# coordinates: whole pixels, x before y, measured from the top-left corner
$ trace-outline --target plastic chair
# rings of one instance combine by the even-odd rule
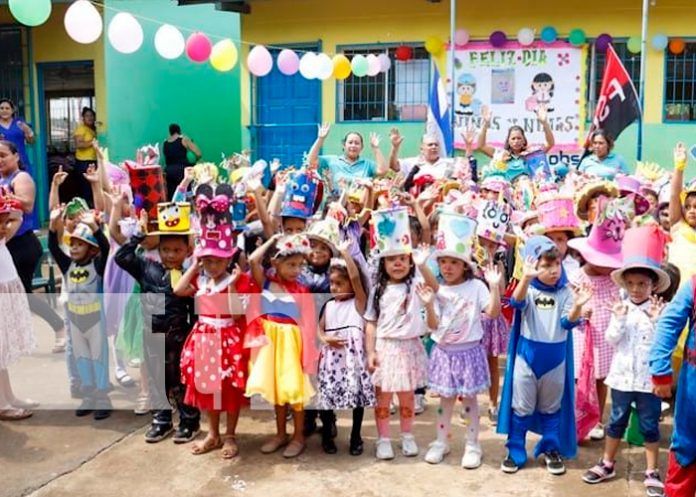
[[[51,306],[56,307],[57,303],[56,294],[56,282],[54,269],[51,256],[49,251],[45,249],[37,265],[32,282],[32,288],[34,291],[38,289],[43,289],[48,296],[48,299]],[[43,272],[44,263],[48,265],[48,277],[44,277]]]

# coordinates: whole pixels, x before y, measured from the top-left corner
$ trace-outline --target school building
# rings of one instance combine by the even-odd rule
[[[221,156],[250,147],[255,157],[296,163],[312,145],[319,122],[334,123],[324,152],[340,154],[342,137],[354,129],[367,136],[374,131],[382,135],[382,150],[388,152],[388,129],[397,126],[405,137],[402,154],[415,155],[424,130],[433,65],[424,45],[429,36],[448,41],[450,34],[450,2],[445,0],[215,0],[105,0],[101,8],[106,26],[118,11],[127,11],[140,18],[146,39],[136,54],[126,55],[114,51],[104,34],[94,45],[79,45],[67,36],[62,21],[70,1],[54,1],[50,20],[36,29],[19,25],[8,11],[7,0],[0,1],[0,92],[19,103],[19,112],[35,129],[39,140],[29,151],[36,169],[40,206],[44,220],[49,154],[70,151],[70,136],[83,105],[96,108],[100,139],[108,145],[113,161],[131,158],[137,145],[163,141],[169,122],[176,122],[202,147],[204,159],[217,162]],[[503,31],[513,43],[520,28],[535,28],[538,37],[543,26],[554,26],[560,40],[567,39],[572,30],[582,29],[587,37],[577,89],[576,113],[585,126],[595,105],[605,54],[593,48],[595,38],[606,32],[613,37],[615,49],[638,86],[640,56],[629,51],[628,39],[641,34],[641,3],[634,0],[568,0],[564,2],[538,1],[531,7],[514,0],[461,0],[457,2],[456,27],[467,29],[471,41],[487,41],[493,31]],[[671,150],[676,141],[683,141],[690,147],[696,143],[696,36],[693,25],[696,5],[686,0],[653,0],[650,6],[645,89],[643,158],[671,168]],[[253,44],[267,45],[275,57],[281,48],[337,54],[387,54],[392,62],[389,70],[374,77],[319,80],[281,74],[275,66],[269,75],[258,78],[249,74],[244,60]],[[201,30],[214,40],[228,37],[238,42],[240,63],[230,73],[218,73],[208,64],[195,64],[183,57],[169,62],[156,53],[153,42],[155,31],[164,23],[174,24],[186,34]],[[636,157],[636,124],[622,133],[615,149],[632,162]],[[686,42],[679,53],[651,46],[656,34]],[[445,50],[435,58],[444,78],[448,77]],[[411,47],[408,61],[395,60],[395,52],[402,46]],[[554,100],[571,90],[557,83]],[[567,149],[561,153],[572,161],[577,152]],[[540,134],[532,133],[530,141],[540,142]]]

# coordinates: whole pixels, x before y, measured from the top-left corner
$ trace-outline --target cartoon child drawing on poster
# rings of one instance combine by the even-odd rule
[[[554,93],[555,84],[551,76],[547,73],[539,73],[534,76],[531,86],[532,95],[531,95],[526,99],[525,104],[526,110],[536,112],[539,107],[542,106],[546,107],[546,112],[552,112],[554,109],[551,103]]]
[[[458,97],[458,106],[455,112],[458,114],[471,116],[480,112],[481,102],[479,99],[473,97],[476,92],[476,80],[473,74],[467,73],[463,73],[458,77],[456,90]]]

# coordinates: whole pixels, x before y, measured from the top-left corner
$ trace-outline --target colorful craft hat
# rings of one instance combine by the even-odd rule
[[[435,250],[433,254],[434,258],[441,257],[452,257],[471,263],[473,257],[474,241],[476,233],[476,221],[461,214],[447,211],[439,213],[438,231],[435,238]]]
[[[70,233],[70,239],[75,238],[80,240],[95,247],[99,247],[97,240],[91,228],[87,224],[83,223],[78,223],[72,233]]]
[[[671,283],[670,277],[660,266],[664,258],[668,237],[657,225],[653,224],[626,230],[622,245],[623,266],[610,274],[616,285],[623,286],[623,277],[626,270],[638,268],[648,269],[657,275],[658,280],[655,286],[655,293],[661,293],[668,289]]]
[[[157,231],[149,234],[164,235],[187,235],[191,234],[190,212],[191,206],[189,202],[164,202],[157,205],[158,212],[157,221]]]
[[[22,212],[22,205],[20,201],[14,198],[7,195],[0,195],[0,214]]]
[[[529,222],[538,218],[540,214],[536,211],[532,210],[526,211],[522,211],[516,210],[512,212],[511,219],[511,223],[514,225],[522,226]]]
[[[515,209],[524,211],[529,210],[534,208],[535,203],[534,203],[536,194],[534,185],[530,178],[526,176],[520,176],[514,185],[512,202]]]
[[[696,193],[696,179],[694,179],[684,188],[680,195],[680,197],[682,205],[684,205],[687,196],[691,194]]]
[[[407,207],[399,207],[395,208],[378,210],[373,212],[371,221],[373,229],[375,241],[375,246],[378,257],[384,257],[411,253],[412,249],[408,211]]]
[[[670,203],[671,191],[671,184],[667,183],[668,184],[663,185],[658,194],[658,206],[668,204]],[[682,203],[683,205],[683,200]]]
[[[63,218],[72,217],[85,212],[89,211],[89,207],[86,201],[79,197],[75,197],[67,203],[63,211]]]
[[[503,202],[488,200],[479,208],[477,220],[478,224],[476,230],[477,235],[497,243],[501,245],[505,245],[505,237],[511,217],[512,210],[508,203]]]
[[[226,184],[220,184],[214,192],[210,185],[200,185],[196,190],[196,199],[195,203],[200,219],[201,234],[195,252],[196,257],[212,256],[225,258],[232,257],[235,251],[233,236],[233,227],[230,212],[230,204],[231,186]]]
[[[283,257],[296,254],[301,254],[306,255],[311,251],[311,246],[308,237],[302,234],[296,234],[292,235],[287,235],[279,239],[276,243],[276,247],[278,250],[274,256],[274,258]]]
[[[334,255],[338,254],[337,246],[340,241],[339,228],[339,224],[337,220],[331,217],[311,223],[307,230],[306,235],[309,239],[314,239],[326,244],[330,248]]]
[[[633,198],[635,205],[635,215],[641,215],[647,212],[650,208],[650,203],[643,195],[641,191],[641,184],[638,178],[626,175],[618,175],[615,179],[618,187],[620,196],[627,196]]]
[[[316,172],[304,169],[290,174],[285,186],[285,192],[280,215],[283,217],[294,217],[303,219],[307,219],[313,216],[321,203],[323,195],[323,182]]]
[[[619,269],[623,263],[621,247],[628,221],[633,217],[633,208],[631,199],[624,198],[620,199],[608,199],[604,198],[599,201],[599,214],[590,232],[588,237],[576,238],[569,241],[568,246],[578,251],[587,262],[596,266]]]
[[[540,224],[544,227],[544,233],[563,231],[569,231],[576,235],[581,233],[580,221],[575,213],[574,203],[572,198],[558,196],[554,198],[550,198],[538,204],[537,209]]]
[[[603,195],[607,197],[618,197],[618,191],[615,185],[611,182],[604,180],[593,178],[577,190],[576,199],[576,211],[578,218],[584,221],[588,221],[589,213],[589,201],[596,195]]]
[[[497,193],[502,193],[504,199],[509,202],[512,200],[511,189],[510,183],[503,177],[498,175],[492,175],[483,179],[483,180],[480,186],[480,190],[488,190]]]

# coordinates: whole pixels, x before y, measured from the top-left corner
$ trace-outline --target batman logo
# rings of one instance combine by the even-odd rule
[[[77,284],[83,283],[87,281],[90,275],[89,269],[74,269],[69,273],[69,277],[71,282]]]
[[[534,302],[539,309],[545,310],[549,310],[554,308],[556,303],[554,298],[547,296],[541,296],[536,298]]]

